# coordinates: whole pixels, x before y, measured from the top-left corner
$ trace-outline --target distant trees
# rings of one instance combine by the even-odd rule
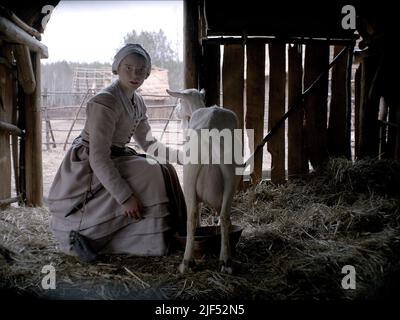
[[[171,47],[163,31],[154,32],[144,31],[139,34],[134,30],[124,36],[124,43],[140,43],[149,53],[152,59],[153,65],[158,67],[167,69],[169,76],[169,85],[171,89],[178,89],[183,88],[183,63],[179,59],[178,54]],[[42,64],[41,70],[42,74],[41,81],[42,93],[46,88],[47,91],[70,92],[73,90],[73,75],[75,67],[98,68],[109,68],[111,71],[111,64],[98,62],[88,63],[82,63],[61,61],[53,63]],[[75,98],[69,95],[58,95],[52,97],[51,103],[58,105],[69,105],[78,103]]]
[[[168,69],[169,79],[169,86],[173,89],[179,89],[183,87],[183,63],[179,59],[178,55],[171,47],[163,31],[161,29],[157,32],[143,31],[139,34],[134,30],[128,33],[124,38],[124,44],[131,43],[140,43],[148,52],[152,59],[152,64],[158,67]]]

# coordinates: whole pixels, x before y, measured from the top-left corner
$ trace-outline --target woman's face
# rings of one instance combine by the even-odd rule
[[[123,87],[129,92],[133,91],[139,88],[147,77],[149,72],[147,64],[145,58],[140,55],[134,54],[130,54],[123,59],[120,64],[118,68],[118,73],[120,81]]]

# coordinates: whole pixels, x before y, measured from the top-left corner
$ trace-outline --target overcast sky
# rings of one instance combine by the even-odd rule
[[[135,30],[139,33],[143,31],[157,31],[162,28],[167,37],[172,49],[177,52],[182,61],[183,51],[183,0],[169,1],[61,1],[54,10],[43,34],[42,41],[49,49],[49,59],[42,59],[43,64],[63,60],[77,62],[111,62],[116,50],[123,44],[123,38],[128,32]]]

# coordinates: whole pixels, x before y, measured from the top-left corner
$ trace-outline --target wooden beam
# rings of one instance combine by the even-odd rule
[[[21,201],[19,196],[17,197],[10,198],[4,199],[0,199],[0,209],[2,209],[9,205],[10,204]]]
[[[307,157],[305,150],[304,112],[304,108],[298,107],[288,119],[288,179],[299,177],[309,172]],[[297,44],[289,45],[288,54],[288,103],[289,107],[294,105],[303,91],[302,82],[303,77],[302,56],[302,46]]]
[[[285,67],[286,55],[285,44],[274,43],[269,45],[270,70],[269,89],[269,108],[268,125],[270,129],[280,120],[285,113],[285,99],[286,77],[286,71]],[[286,181],[285,166],[285,125],[283,124],[278,130],[268,143],[268,150],[271,154],[271,181],[276,184],[280,184]]]
[[[306,146],[309,159],[314,169],[319,169],[328,158],[327,143],[327,106],[328,84],[328,73],[325,73],[318,84],[305,100],[306,104]],[[308,87],[320,74],[329,64],[329,44],[306,45],[305,60],[304,87]]]
[[[0,38],[4,38],[8,42],[15,44],[23,44],[29,47],[30,50],[35,52],[40,53],[42,58],[48,58],[48,48],[39,41],[34,38],[22,29],[12,22],[5,18],[0,16]]]
[[[21,194],[20,184],[19,169],[20,165],[19,160],[19,149],[18,142],[19,140],[17,135],[13,135],[11,136],[12,158],[14,173],[15,189],[17,194]],[[18,116],[19,116],[17,100],[17,86],[13,86],[13,99],[12,97],[13,102],[11,122],[14,124],[18,124]],[[13,75],[13,82],[16,83],[17,79]]]
[[[18,164],[19,189],[19,193],[24,204],[26,204],[26,168],[25,164],[26,160],[25,154],[26,144],[26,139],[19,139],[19,143]],[[26,132],[26,113],[27,109],[26,105],[28,101],[24,92],[20,84],[16,81],[18,85],[17,88],[16,97],[18,107],[17,126]]]
[[[339,39],[335,38],[321,38],[299,37],[282,37],[266,36],[262,37],[258,36],[247,36],[245,39],[246,46],[248,44],[258,44],[280,43],[303,44],[328,43],[332,45],[347,45],[352,43],[356,38]],[[221,45],[230,44],[243,44],[244,41],[242,36],[231,36],[208,36],[201,39],[202,44],[217,44]]]
[[[0,6],[0,14],[16,24],[16,25],[22,29],[30,35],[35,37],[36,39],[40,41],[41,39],[41,34],[35,29],[28,25],[17,16],[10,10],[9,9],[2,6]]]
[[[328,143],[329,155],[332,157],[339,157],[343,156],[350,159],[349,149],[350,151],[350,138],[348,134],[347,122],[348,122],[347,116],[348,114],[346,99],[346,76],[347,62],[345,56],[342,56],[332,69],[331,92],[331,97],[329,114],[328,137]],[[334,46],[334,57],[344,48],[342,46]]]
[[[360,65],[359,65],[355,72],[354,89],[355,90],[354,95],[354,109],[355,107],[354,113],[355,143],[354,153],[354,157],[356,160],[359,156],[359,138],[360,122],[360,118],[359,116],[360,112],[361,80],[361,70],[362,66]]]
[[[184,0],[184,54],[183,58],[184,64],[184,84],[185,88],[194,88],[198,89],[199,85],[199,77],[200,59],[199,30],[198,0]]]
[[[200,87],[205,89],[206,93],[205,99],[206,101],[206,106],[219,105],[221,104],[220,99],[221,84],[220,73],[221,73],[220,66],[220,45],[204,45],[203,48],[203,61],[201,70],[200,83]]]
[[[31,61],[29,48],[25,45],[17,45],[13,46],[14,53],[17,64],[18,76],[18,80],[23,88],[26,94],[32,94],[34,91],[36,86],[36,82],[33,71],[32,63]]]
[[[246,95],[246,114],[245,118],[246,122],[246,129],[254,130],[254,145],[250,141],[250,152],[253,153],[256,146],[262,142],[264,134],[264,122],[265,100],[265,44],[248,44],[246,48],[247,66]],[[257,184],[262,178],[263,151],[262,151],[254,157],[254,170],[250,166],[252,184]]]
[[[12,124],[7,123],[2,121],[0,121],[0,131],[8,132],[10,134],[14,134],[19,136],[23,136],[23,131],[16,126]]]
[[[40,86],[40,56],[36,53],[32,53],[32,59],[36,82],[36,87],[33,93],[29,95],[26,95],[25,112],[26,133],[25,146],[25,157],[26,197],[27,205],[34,206],[41,206],[43,197],[42,155],[42,135],[41,106],[40,101],[41,97]]]
[[[223,95],[223,106],[235,112],[239,121],[239,128],[243,130],[244,128],[244,56],[244,49],[243,45],[225,45],[224,50],[222,71]],[[243,188],[242,181],[239,187],[239,189]]]

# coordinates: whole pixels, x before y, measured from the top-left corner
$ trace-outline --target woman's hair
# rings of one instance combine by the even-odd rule
[[[137,54],[145,58],[148,69],[148,73],[147,76],[150,74],[151,70],[151,60],[150,56],[146,50],[139,44],[128,43],[118,51],[114,57],[114,60],[112,66],[112,71],[115,75],[122,60],[127,56],[131,54]]]

